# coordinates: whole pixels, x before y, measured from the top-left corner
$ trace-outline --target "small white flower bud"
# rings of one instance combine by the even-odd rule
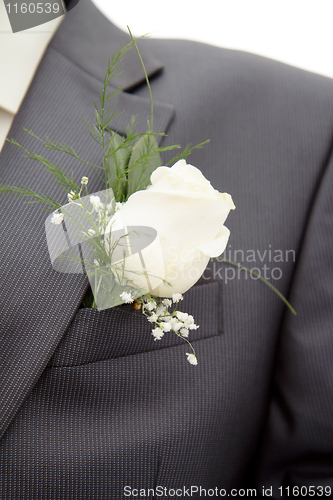
[[[54,212],[52,217],[51,219],[51,223],[56,225],[60,225],[64,219],[64,215],[60,212]]]
[[[170,321],[172,329],[176,332],[180,330],[183,326],[183,324],[180,320],[179,322],[175,317],[172,317]]]
[[[156,314],[159,316],[164,314],[166,310],[166,307],[162,305],[159,305],[156,310]]]
[[[150,302],[146,303],[144,307],[148,310],[151,311],[155,309],[157,304],[156,303],[155,301],[148,301]]]
[[[78,199],[78,197],[75,191],[71,190],[70,193],[67,194],[67,197],[69,202],[73,202],[77,197]]]
[[[156,313],[153,313],[148,319],[148,321],[152,323],[157,321],[158,319],[158,317]]]
[[[196,356],[192,353],[186,353],[187,357],[187,361],[191,364],[193,365],[197,365],[198,363]]]
[[[84,176],[83,176],[81,180],[81,184],[83,185],[87,185],[89,180],[88,177]]]
[[[156,340],[160,340],[163,337],[164,333],[162,329],[160,328],[156,328],[152,330],[152,334],[155,338],[154,337],[155,342]]]
[[[122,292],[120,295],[121,299],[126,303],[132,303],[134,299],[133,298],[131,293],[126,292]]]
[[[97,210],[103,208],[103,205],[99,197],[100,196],[96,196],[92,195],[90,197],[90,202],[93,208],[93,209]]]
[[[173,293],[172,298],[172,299],[174,303],[178,303],[181,300],[183,300],[183,298],[182,294],[178,293]]]
[[[170,332],[172,328],[172,326],[170,322],[163,322],[162,327],[163,331],[166,332]]]
[[[182,311],[177,311],[176,314],[177,318],[181,321],[186,322],[187,319],[188,321],[188,313],[180,312]]]

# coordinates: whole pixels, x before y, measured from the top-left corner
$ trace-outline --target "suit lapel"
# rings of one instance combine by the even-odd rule
[[[1,379],[0,386],[0,436],[3,435],[26,396],[37,381],[74,316],[87,287],[87,279],[82,275],[69,275],[56,273],[51,266],[44,231],[44,223],[47,213],[38,205],[24,204],[21,200],[1,199],[1,302],[0,341],[2,348],[0,354]],[[88,131],[80,117],[90,123],[94,121],[93,99],[98,100],[99,93],[110,52],[117,52],[125,36],[115,28],[86,0],[81,0],[77,6],[68,14],[51,43],[39,67],[33,82],[15,119],[9,135],[27,148],[46,156],[54,163],[58,164],[68,172],[72,172],[77,182],[84,175],[88,176],[90,192],[102,189],[103,185],[93,168],[70,157],[44,149],[30,136],[23,132],[22,127],[33,130],[40,137],[47,137],[71,144],[79,155],[95,164],[100,164],[100,146],[89,137]],[[23,157],[20,149],[8,143],[4,146],[0,159],[1,184],[27,186],[48,194],[58,201],[66,204],[66,195],[37,163]],[[138,131],[145,130],[146,120],[149,116],[149,102],[132,94],[122,93],[118,100],[118,111],[124,110],[112,126],[123,134],[131,115],[139,114]],[[123,85],[128,91],[143,81],[142,72],[129,54],[124,62],[124,71],[115,83]],[[173,106],[155,103],[154,110],[155,132],[165,132],[173,114]],[[144,60],[150,75],[156,74],[162,67],[144,48]],[[84,45],[79,44],[84,37]]]
[[[104,79],[108,61],[112,57],[113,53],[117,54],[121,46],[127,45],[130,41],[129,36],[111,24],[101,13],[90,0],[80,0],[79,4],[67,14],[51,43],[52,46],[76,64],[92,75],[100,80]],[[144,76],[140,62],[134,49],[124,55],[121,73],[115,78],[114,83],[116,87],[122,87],[126,91],[132,90],[136,86],[144,82]],[[137,40],[147,72],[150,77],[160,72],[163,66],[153,54],[147,49],[145,40]]]

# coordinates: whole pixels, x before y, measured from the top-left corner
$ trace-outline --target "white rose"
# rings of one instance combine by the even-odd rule
[[[231,209],[235,208],[231,196],[226,193],[221,193],[214,189],[199,169],[181,160],[171,167],[159,167],[151,174],[151,185],[145,190],[135,192],[114,216],[108,225],[105,233],[107,242],[111,229],[130,226],[147,226],[156,229],[160,248],[160,256],[158,256],[157,245],[151,245],[149,257],[144,260],[149,262],[147,271],[150,275],[159,277],[158,285],[150,291],[154,296],[171,297],[175,293],[183,293],[193,286],[203,273],[210,258],[220,256],[226,248],[230,231],[223,225]],[[126,260],[126,269],[139,273],[140,269],[140,259],[130,255]],[[172,285],[170,286],[162,282],[163,278]]]

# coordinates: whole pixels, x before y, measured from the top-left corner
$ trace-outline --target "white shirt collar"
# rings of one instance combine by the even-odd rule
[[[8,17],[5,8],[4,2],[0,2],[0,70],[1,74],[0,83],[0,107],[12,114],[16,114],[27,91],[41,59],[48,45],[56,30],[62,21],[64,16],[59,17],[45,24],[17,33],[12,33]]]

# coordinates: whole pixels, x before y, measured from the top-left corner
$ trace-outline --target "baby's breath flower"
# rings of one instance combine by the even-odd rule
[[[59,212],[54,212],[52,217],[51,219],[51,223],[56,225],[60,225],[64,219],[64,217],[63,213]]]
[[[126,303],[132,303],[134,299],[133,298],[131,293],[126,292],[122,292],[120,295],[121,299]]]
[[[164,333],[162,329],[160,328],[156,328],[152,330],[152,334],[155,338],[154,337],[155,342],[156,340],[160,340],[163,337]]]
[[[194,330],[199,328],[199,325],[197,325],[194,323],[194,319],[192,315],[188,315],[187,318],[186,318],[183,319],[184,325],[187,329]]]
[[[180,312],[182,311],[177,311],[176,314],[177,318],[182,321],[185,322],[188,318],[189,317],[188,313]]]
[[[68,200],[70,203],[74,201],[74,200],[78,198],[78,196],[75,191],[71,190],[67,195]]]
[[[166,307],[162,305],[159,305],[156,310],[156,314],[159,316],[163,315],[165,313],[166,309]]]
[[[88,177],[84,176],[83,176],[81,180],[81,184],[83,185],[87,185],[89,180]]]
[[[152,334],[155,340],[159,340],[168,332],[173,332],[187,342],[192,349],[191,344],[188,339],[190,331],[191,330],[199,328],[199,326],[195,324],[193,316],[187,313],[175,309],[171,311],[167,308],[171,307],[173,302],[176,303],[183,299],[182,294],[176,293],[172,295],[172,300],[168,298],[155,298],[155,300],[149,295],[143,297],[143,311],[150,323],[154,324],[155,328],[152,330]],[[193,353],[186,353],[188,362],[193,365],[197,365],[198,362],[193,349]]]
[[[198,363],[196,356],[192,353],[186,353],[187,357],[187,361],[191,364],[193,365],[197,365]]]
[[[187,338],[189,335],[189,330],[186,328],[181,328],[180,331],[180,333],[182,336]]]
[[[148,301],[150,302],[146,303],[144,307],[148,310],[151,311],[155,309],[157,305],[155,301]]]
[[[176,332],[180,330],[183,326],[183,324],[180,320],[179,322],[175,317],[172,317],[170,321],[171,326],[174,331]]]
[[[168,321],[164,321],[166,322],[163,322],[161,326],[164,332],[170,332],[172,328],[172,326],[170,322]]]
[[[173,293],[172,297],[172,301],[175,303],[177,303],[182,300],[183,300],[183,298],[182,294],[178,293]]]
[[[187,317],[186,322],[189,324],[193,324],[194,322],[194,318],[193,316],[188,314]]]
[[[90,202],[94,210],[99,210],[104,207],[101,201],[99,196],[91,195],[90,198]]]
[[[153,313],[148,319],[148,321],[152,323],[157,321],[158,319],[158,315],[155,313]]]

